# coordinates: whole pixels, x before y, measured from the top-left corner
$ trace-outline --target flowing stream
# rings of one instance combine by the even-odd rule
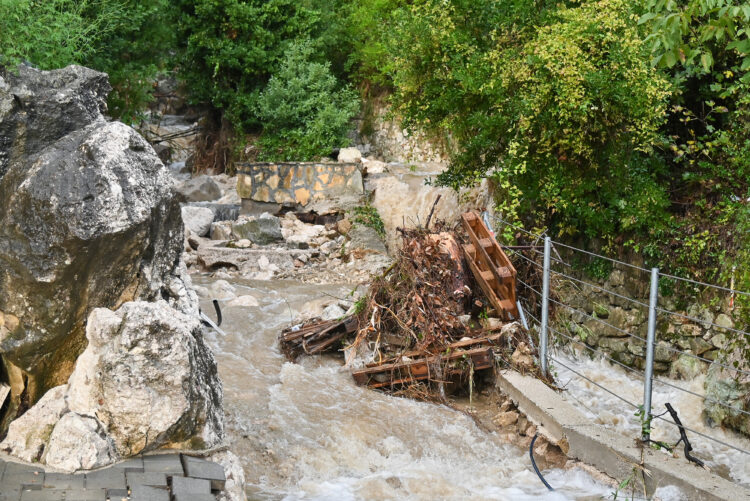
[[[613,489],[594,480],[589,474],[576,468],[543,472],[556,491],[550,494],[534,474],[527,452],[502,441],[497,435],[480,430],[470,417],[446,407],[399,398],[356,386],[337,357],[309,357],[296,364],[287,362],[276,346],[276,336],[295,317],[317,301],[346,296],[352,287],[337,285],[311,285],[289,281],[233,281],[234,296],[250,295],[257,298],[258,306],[230,307],[222,301],[225,336],[211,332],[207,338],[215,352],[224,384],[228,433],[233,451],[241,458],[246,473],[249,500],[344,500],[367,499],[450,500],[590,500],[608,498]],[[194,276],[195,285],[211,288],[215,280],[204,276]],[[209,298],[202,298],[202,310],[213,313]]]
[[[641,424],[633,407],[563,367],[553,362],[552,367],[556,371],[558,383],[567,390],[563,394],[571,403],[581,410],[595,422],[609,427],[634,438],[640,436]],[[653,384],[652,401],[652,414],[657,415],[666,411],[664,404],[668,402],[676,409],[684,426],[739,448],[750,451],[750,440],[731,431],[707,426],[701,415],[703,407],[702,398],[663,384],[658,381],[663,379],[672,385],[689,390],[699,395],[706,393],[703,385],[706,375],[701,375],[690,381],[680,381],[657,377]],[[639,405],[643,403],[643,381],[628,373],[620,367],[612,365],[602,360],[593,360],[583,356],[575,357],[559,351],[553,356],[561,359],[562,363],[632,403]],[[693,447],[693,454],[700,458],[716,473],[750,488],[750,462],[747,454],[687,431],[688,437]],[[673,444],[680,438],[677,426],[655,419],[652,423],[651,439]],[[678,447],[678,457],[684,457],[681,443]],[[665,418],[671,420],[666,413]]]

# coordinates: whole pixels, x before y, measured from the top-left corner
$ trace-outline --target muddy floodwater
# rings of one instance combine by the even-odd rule
[[[275,344],[278,333],[312,302],[347,296],[352,287],[337,285],[315,285],[286,281],[235,281],[233,295],[251,295],[257,299],[258,306],[223,307],[225,336],[211,333],[208,340],[215,352],[224,384],[228,432],[232,449],[241,459],[247,475],[249,500],[356,500],[360,499],[461,500],[603,499],[613,491],[579,469],[545,471],[545,477],[557,490],[550,494],[534,474],[527,452],[500,440],[497,435],[480,430],[469,416],[442,406],[398,398],[356,386],[335,356],[303,359],[300,364],[288,363]],[[195,285],[211,287],[211,278],[194,276]],[[209,298],[202,298],[203,311],[213,312]]]

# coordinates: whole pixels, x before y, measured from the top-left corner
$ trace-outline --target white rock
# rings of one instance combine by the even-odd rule
[[[379,174],[383,173],[388,172],[388,164],[382,161],[362,159],[364,166],[365,164],[367,174]]]
[[[345,310],[340,307],[339,305],[334,303],[326,307],[323,311],[321,317],[324,320],[333,320],[341,318],[346,314]]]
[[[115,312],[103,308],[95,309],[89,317],[87,327],[88,346],[80,357],[70,378],[67,398],[69,410],[78,414],[97,417],[112,440],[119,455],[125,457],[158,447],[208,448],[218,444],[223,437],[222,387],[213,355],[203,341],[200,323],[196,317],[183,315],[163,301],[154,303],[140,302],[126,303]]]
[[[259,267],[261,271],[268,271],[268,268],[270,264],[270,262],[267,256],[266,255],[262,255],[258,260],[258,267]]]
[[[30,462],[37,461],[42,453],[57,422],[67,409],[64,397],[68,385],[63,385],[51,389],[33,406],[23,415],[11,423],[6,437],[0,445],[0,449],[6,451],[22,460]]]
[[[208,235],[211,229],[212,224],[214,220],[214,212],[210,209],[205,207],[183,206],[182,209],[182,216],[185,227],[195,234],[201,237]]]
[[[339,163],[358,163],[362,161],[362,153],[358,149],[354,147],[348,148],[342,148],[339,153],[338,158]]]
[[[218,501],[246,501],[247,499],[245,492],[245,477],[242,465],[238,457],[230,451],[224,451],[212,455],[206,458],[223,466],[225,471],[226,479],[224,490],[218,497]]]
[[[259,306],[258,300],[254,297],[250,295],[244,295],[236,298],[228,302],[226,306],[233,307],[255,307]]]
[[[250,240],[246,239],[240,239],[233,244],[237,248],[251,248],[253,244]]]
[[[49,443],[44,461],[48,465],[69,472],[92,469],[112,464],[118,459],[113,442],[107,435],[102,425],[96,418],[81,415],[71,412],[64,415],[55,426],[49,439]]]
[[[212,284],[211,289],[216,299],[225,300],[230,300],[236,297],[236,288],[230,284],[225,280],[217,280]]]

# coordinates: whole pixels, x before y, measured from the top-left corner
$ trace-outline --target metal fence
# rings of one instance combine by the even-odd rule
[[[554,241],[550,237],[536,234],[496,217],[494,223],[512,228],[516,232],[520,232],[528,241],[528,245],[504,246],[506,252],[542,273],[541,289],[518,278],[518,297],[529,325],[539,333],[539,362],[542,372],[547,374],[550,369],[549,363],[553,362],[638,411],[643,412],[642,440],[648,441],[651,420],[656,419],[677,427],[674,420],[652,412],[653,384],[663,385],[730,409],[733,413],[750,416],[749,412],[737,406],[682,387],[654,374],[654,352],[657,342],[657,321],[660,315],[674,316],[710,328],[743,336],[750,336],[748,332],[732,327],[720,325],[659,305],[659,281],[665,279],[687,283],[694,287],[709,288],[731,294],[732,302],[735,296],[750,297],[750,293],[736,290],[733,283],[728,288],[663,273],[657,268],[648,269]],[[604,295],[616,297],[648,312],[647,332],[646,338],[620,328],[595,315],[555,299],[551,289],[551,281],[553,277],[590,287]],[[550,310],[552,305],[556,308],[569,309],[576,314],[596,322],[604,329],[611,329],[645,344],[645,366],[642,371],[612,358],[598,346],[590,346],[574,336],[550,325]],[[557,342],[575,344],[610,363],[620,367],[643,382],[643,403],[632,402],[621,394],[617,388],[608,388],[593,380],[550,353],[550,348]],[[649,281],[649,299],[647,303],[573,276],[573,266],[562,258],[557,248],[563,249],[570,254],[580,253],[593,258],[609,261],[615,266],[628,268],[644,275],[644,279]],[[716,364],[737,375],[750,375],[750,371],[716,360],[707,359],[689,351],[681,350],[669,344],[663,347],[681,356],[691,357],[709,364]],[[750,451],[736,445],[698,431],[683,424],[684,430],[750,456]]]

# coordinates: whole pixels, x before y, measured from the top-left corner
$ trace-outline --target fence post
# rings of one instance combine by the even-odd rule
[[[652,268],[651,274],[649,305],[648,330],[646,348],[646,360],[644,384],[644,402],[643,407],[645,424],[649,428],[643,430],[642,437],[643,441],[650,440],[651,407],[654,351],[657,311],[659,268]]]
[[[541,327],[540,338],[540,362],[541,372],[545,377],[548,373],[547,362],[548,340],[548,321],[549,299],[550,263],[551,245],[551,241],[550,237],[545,237],[544,244],[543,288],[542,293]]]

